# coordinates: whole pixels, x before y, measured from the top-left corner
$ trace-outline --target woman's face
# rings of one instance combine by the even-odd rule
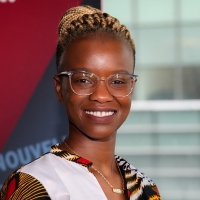
[[[61,79],[57,78],[55,82],[56,90],[59,100],[64,104],[70,122],[69,125],[69,130],[70,134],[76,133],[88,138],[96,140],[106,140],[110,138],[115,137],[117,129],[120,127],[128,115],[130,109],[132,93],[128,96],[120,98],[115,97],[110,94],[106,87],[105,81],[100,81],[100,82],[96,90],[93,94],[86,96],[80,96],[76,94],[71,90],[68,77],[62,77]],[[131,74],[133,73],[133,68],[134,64],[132,52],[129,47],[115,39],[109,37],[103,38],[96,35],[92,37],[88,36],[81,39],[70,44],[67,50],[62,56],[61,65],[64,71],[85,70],[94,73],[100,77],[107,77],[118,72],[125,72]],[[103,115],[103,117],[96,116],[99,114]]]

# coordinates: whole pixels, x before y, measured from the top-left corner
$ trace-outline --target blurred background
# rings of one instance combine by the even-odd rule
[[[136,47],[136,65],[135,74],[139,75],[138,81],[135,87],[135,91],[133,99],[131,112],[125,124],[120,128],[117,143],[117,152],[128,160],[136,167],[143,171],[157,183],[161,194],[164,200],[198,200],[200,196],[200,99],[200,11],[200,0],[127,0],[121,1],[117,0],[102,0],[102,8],[104,12],[107,12],[120,19],[129,29],[135,41]]]
[[[116,17],[129,28],[136,44],[136,65],[135,74],[139,75],[139,79],[136,85],[130,114],[126,122],[119,130],[117,142],[116,153],[127,159],[133,165],[153,179],[156,183],[164,200],[199,200],[200,194],[200,58],[200,0],[194,0],[82,0],[0,0],[0,25],[1,29],[0,38],[0,65],[1,69],[0,78],[0,89],[1,93],[0,108],[0,187],[8,175],[22,165],[30,162],[49,150],[52,145],[63,140],[68,130],[67,117],[63,108],[58,102],[54,92],[52,77],[56,72],[55,61],[55,51],[57,39],[57,26],[61,16],[70,7],[80,5],[91,5],[111,14]]]

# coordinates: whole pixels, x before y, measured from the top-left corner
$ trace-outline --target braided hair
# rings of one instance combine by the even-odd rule
[[[106,13],[103,13],[99,10],[95,8],[88,6],[77,6],[79,7],[74,7],[66,11],[62,17],[59,24],[58,29],[59,38],[58,40],[56,54],[56,59],[57,71],[59,72],[62,70],[60,66],[60,60],[63,53],[66,49],[69,44],[79,38],[88,35],[92,33],[106,33],[126,43],[130,48],[133,52],[134,64],[135,62],[135,47],[134,42],[131,37],[129,30],[127,29],[125,25],[121,25],[118,19],[113,17]]]

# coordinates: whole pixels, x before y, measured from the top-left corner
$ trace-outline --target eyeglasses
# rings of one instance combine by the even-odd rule
[[[116,97],[125,97],[129,95],[131,93],[138,78],[138,76],[137,75],[122,73],[118,73],[111,75],[107,77],[99,77],[93,73],[85,71],[63,71],[56,75],[59,76],[65,76],[65,75],[69,77],[70,86],[73,92],[78,95],[90,95],[95,92],[100,82],[101,81],[105,81],[106,85],[107,88],[111,95],[115,96]]]

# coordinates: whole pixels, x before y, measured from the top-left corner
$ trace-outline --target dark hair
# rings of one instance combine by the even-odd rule
[[[135,47],[134,42],[131,37],[129,30],[127,29],[125,25],[121,25],[118,19],[115,18],[106,13],[103,13],[99,10],[95,8],[88,6],[77,6],[79,7],[74,7],[66,11],[66,12],[62,17],[59,24],[58,29],[59,38],[57,46],[56,55],[56,60],[57,70],[59,73],[62,69],[60,67],[60,60],[63,53],[71,42],[79,38],[87,35],[93,33],[107,33],[112,36],[118,39],[123,41],[131,48],[133,52],[134,64],[135,66]]]

